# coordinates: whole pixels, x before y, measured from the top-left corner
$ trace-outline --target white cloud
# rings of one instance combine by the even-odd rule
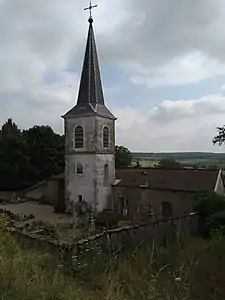
[[[119,117],[119,121],[117,125],[117,139],[118,143],[127,145],[130,149],[138,151],[207,151],[214,151],[223,150],[212,146],[212,141],[213,137],[216,133],[216,126],[224,124],[225,106],[225,98],[221,95],[211,95],[198,99],[174,101],[164,101],[160,104],[147,111],[135,109],[127,107],[122,110],[114,110]]]
[[[220,75],[225,73],[225,40],[224,36],[225,18],[225,6],[223,0],[196,0],[194,5],[186,0],[132,0],[128,1],[112,0],[110,8],[106,0],[97,0],[98,8],[93,13],[95,17],[95,29],[101,66],[105,70],[108,81],[119,72],[128,79],[145,88],[191,84]],[[22,128],[38,124],[49,124],[62,133],[63,123],[60,117],[75,104],[87,30],[87,16],[83,9],[87,4],[80,0],[58,0],[54,1],[48,0],[0,0],[0,106],[0,123],[4,122],[8,117],[12,117]],[[142,107],[122,109],[119,104],[111,110],[118,116],[118,141],[134,150],[184,150],[211,149],[211,141],[216,126],[224,123],[224,96],[219,94],[186,101],[164,101],[146,111]],[[117,103],[126,101],[122,95],[127,94],[126,103],[134,97],[128,85],[117,88]],[[143,102],[136,99],[137,107]],[[201,129],[201,136],[196,132]],[[107,85],[104,89],[111,90]]]
[[[192,83],[196,83],[203,80],[215,77],[216,75],[220,75],[225,74],[225,62],[222,63],[215,59],[209,58],[201,52],[193,52],[180,57],[174,59],[166,65],[160,67],[155,69],[150,67],[150,69],[139,66],[136,70],[140,74],[131,78],[132,82],[136,84],[140,84],[145,85],[149,88],[154,87],[167,86],[171,86],[184,85]]]

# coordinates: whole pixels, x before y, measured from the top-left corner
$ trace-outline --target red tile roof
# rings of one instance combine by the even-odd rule
[[[193,169],[179,169],[175,170],[161,169],[140,169],[131,168],[127,169],[116,169],[116,179],[121,179],[119,183],[115,186],[134,187],[140,187],[140,185],[144,185],[148,182],[148,188],[157,189],[174,190],[195,192],[201,190],[214,190],[219,172],[219,170]]]

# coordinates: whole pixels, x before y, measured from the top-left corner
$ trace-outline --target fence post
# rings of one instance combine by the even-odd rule
[[[111,254],[111,239],[110,235],[108,231],[105,232],[106,236],[107,246],[109,254]]]

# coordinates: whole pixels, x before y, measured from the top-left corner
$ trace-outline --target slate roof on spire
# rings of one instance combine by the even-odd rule
[[[96,46],[93,27],[93,20],[91,16],[89,19],[89,26],[88,35],[85,53],[83,66],[78,96],[77,104],[69,111],[62,118],[68,118],[90,114],[97,114],[107,118],[116,119],[113,115],[108,109],[105,105],[100,72],[98,61],[97,49]]]

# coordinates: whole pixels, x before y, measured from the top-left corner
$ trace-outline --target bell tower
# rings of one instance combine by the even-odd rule
[[[93,19],[90,12],[88,35],[87,40],[77,102],[76,105],[63,116],[64,120],[66,150],[65,161],[65,198],[67,210],[70,211],[72,206],[78,202],[84,201],[93,208],[94,213],[100,212],[105,208],[110,207],[112,196],[112,184],[115,179],[115,117],[108,109],[105,104],[102,86],[96,46],[93,27]],[[90,5],[90,11],[94,6]]]

